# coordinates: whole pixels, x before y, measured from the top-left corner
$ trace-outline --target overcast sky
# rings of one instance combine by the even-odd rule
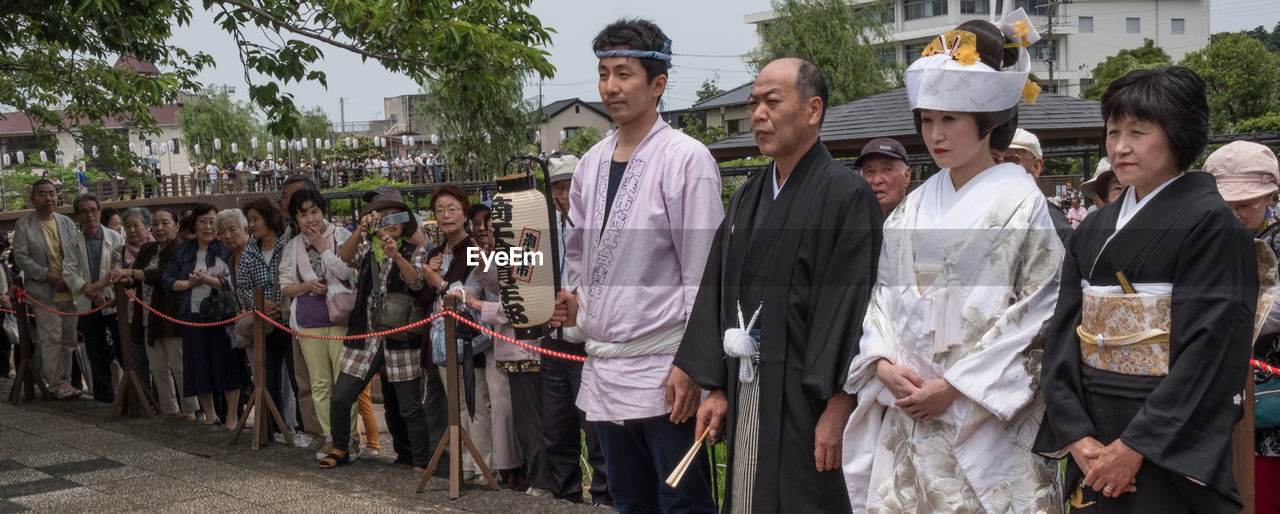
[[[770,0],[592,0],[534,0],[531,11],[556,32],[549,49],[551,62],[557,69],[554,77],[542,82],[543,103],[574,97],[598,102],[595,67],[597,62],[590,49],[591,38],[605,25],[621,17],[645,17],[657,23],[673,41],[674,59],[664,108],[682,108],[691,105],[702,82],[718,72],[720,86],[726,90],[750,81],[752,74],[739,57],[756,46],[754,27],[743,22],[743,15],[768,10]],[[334,122],[340,121],[339,98],[345,98],[346,121],[364,121],[383,118],[383,98],[418,92],[419,86],[404,76],[392,73],[372,61],[364,63],[347,51],[321,46],[326,57],[320,68],[327,73],[329,89],[311,83],[287,85],[284,90],[294,93],[298,105],[322,107]],[[219,65],[201,74],[197,80],[210,85],[225,84],[235,88],[235,98],[248,101],[247,87],[232,38],[213,23],[213,17],[198,7],[191,25],[176,29],[174,45],[205,52],[213,56]],[[1211,32],[1244,30],[1261,25],[1271,28],[1280,20],[1280,3],[1276,0],[1211,0]],[[526,85],[526,97],[538,97],[537,81]]]

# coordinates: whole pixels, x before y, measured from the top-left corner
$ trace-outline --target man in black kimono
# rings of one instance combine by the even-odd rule
[[[735,194],[712,247],[694,307],[675,363],[711,395],[699,408],[696,431],[726,432],[729,448],[725,510],[733,512],[848,512],[850,508],[841,468],[842,433],[854,402],[842,389],[851,359],[856,353],[864,315],[875,276],[882,237],[882,214],[871,187],[859,176],[833,160],[818,138],[827,100],[826,81],[818,67],[800,59],[781,59],[766,66],[755,80],[749,102],[753,133],[762,152],[775,160],[766,172],[751,177]],[[746,328],[729,338],[756,348],[723,343],[727,329]],[[753,327],[739,327],[755,317]]]

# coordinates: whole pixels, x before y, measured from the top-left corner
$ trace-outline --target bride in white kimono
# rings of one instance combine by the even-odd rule
[[[845,391],[858,396],[858,406],[846,427],[843,465],[854,512],[1062,512],[1064,502],[1056,484],[1057,464],[1029,451],[1044,409],[1038,381],[1042,348],[1039,335],[1054,311],[1063,252],[1041,191],[1021,166],[994,163],[990,150],[1006,150],[1016,128],[1016,105],[1027,76],[1028,62],[1022,46],[1004,52],[1005,38],[1029,44],[1038,39],[1020,10],[1006,16],[999,28],[985,21],[970,21],[936,39],[904,74],[917,129],[941,170],[911,194],[886,218],[882,253],[858,355],[851,365]],[[1015,62],[1007,53],[1019,53],[1013,71],[996,71]]]

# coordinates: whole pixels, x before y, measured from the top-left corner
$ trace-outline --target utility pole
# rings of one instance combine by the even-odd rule
[[[341,132],[345,134],[345,100],[344,96],[339,98],[340,104],[340,116]]]

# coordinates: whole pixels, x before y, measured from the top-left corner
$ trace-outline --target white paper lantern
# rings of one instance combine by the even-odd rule
[[[315,138],[314,142],[314,146],[316,149],[320,149],[322,145],[321,140],[320,138]]]
[[[286,150],[288,147],[286,140],[282,139],[278,142],[278,147],[282,152]]]
[[[99,153],[98,148],[95,144],[91,149],[91,153],[92,157],[97,158]]]
[[[410,136],[409,138],[408,136],[408,145],[411,146],[416,146],[416,142],[414,137]]]
[[[40,151],[39,154],[39,160],[42,162],[49,162],[47,155],[45,151]]]
[[[219,138],[215,138],[214,141],[214,146],[215,150],[221,150],[221,143]]]
[[[10,164],[10,158],[8,154],[7,153],[2,156],[0,156],[0,162],[4,167],[8,167]]]
[[[251,146],[252,149],[256,150],[258,147],[258,139],[256,136],[252,137],[250,142]]]
[[[436,145],[439,143],[439,139],[438,135],[434,134],[430,135],[430,140],[432,145]]]
[[[306,138],[299,139],[299,143],[302,149],[306,149],[308,147],[308,143]]]
[[[401,144],[407,146],[409,143],[409,139],[407,135],[402,135],[401,138]]]
[[[193,145],[193,150],[196,155],[200,155],[201,153],[201,148],[199,143]]]
[[[493,230],[496,251],[515,258],[514,248],[520,249],[521,261],[499,266],[498,275],[504,311],[509,321],[515,328],[517,338],[536,338],[540,333],[540,326],[550,320],[555,306],[555,290],[553,262],[544,255],[551,249],[551,223],[545,197],[530,185],[528,174],[521,173],[497,179],[498,194],[492,200]]]
[[[237,143],[232,142],[234,143],[231,143],[231,152],[234,153],[238,153],[238,147]]]
[[[84,152],[83,148],[77,148],[75,152],[75,156],[77,160],[78,159],[83,158],[84,154]]]
[[[325,140],[324,141],[324,149],[326,150],[330,150],[331,148],[331,141],[327,139]]]
[[[165,147],[166,151],[170,153],[174,152],[175,148],[175,146],[173,140],[170,140],[165,143]]]
[[[136,154],[136,145],[133,143],[129,143],[129,149],[130,153],[132,153]]]
[[[567,140],[567,132],[564,130],[560,130],[558,134],[560,141],[563,142],[566,138]]]
[[[268,153],[272,153],[274,148],[273,146],[273,142],[268,141],[267,143],[266,141],[266,152]]]
[[[16,159],[19,164],[21,164],[25,162],[25,157],[23,152],[19,150],[16,154]]]

